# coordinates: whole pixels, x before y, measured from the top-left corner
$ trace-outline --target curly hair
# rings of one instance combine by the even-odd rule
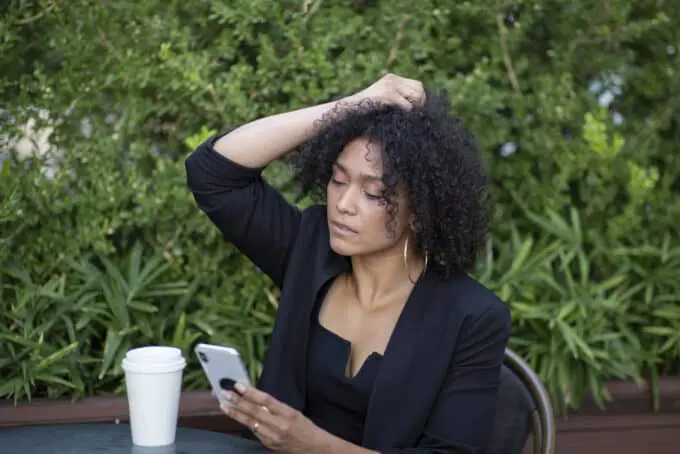
[[[425,105],[410,111],[394,106],[367,101],[352,105],[340,105],[320,120],[318,132],[301,147],[295,158],[294,166],[304,194],[325,190],[333,171],[333,165],[346,145],[354,139],[363,138],[381,146],[384,190],[383,198],[388,214],[388,231],[394,231],[393,221],[398,208],[394,195],[401,184],[407,189],[409,203],[416,222],[415,247],[429,258],[429,267],[442,276],[449,277],[458,272],[469,271],[474,267],[479,251],[484,247],[488,230],[487,188],[488,182],[474,138],[457,117],[449,113],[447,97],[443,94],[435,94],[427,89]]]

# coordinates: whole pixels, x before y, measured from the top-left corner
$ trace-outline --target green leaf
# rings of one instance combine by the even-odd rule
[[[66,388],[75,389],[76,387],[74,384],[62,378],[56,376],[42,375],[38,375],[34,378],[38,381],[54,384],[60,385]]]
[[[654,335],[659,336],[664,336],[662,337],[671,336],[676,334],[676,329],[670,327],[658,326],[647,326],[643,328],[643,332]]]
[[[21,386],[21,381],[15,378],[16,379],[10,379],[0,383],[0,397],[8,397],[15,396],[15,400],[17,400],[19,396],[18,395],[19,390]]]
[[[122,334],[109,329],[107,333],[100,370],[98,375],[98,379],[102,380],[109,371],[118,355],[124,340],[124,338]]]
[[[2,167],[0,167],[0,177],[8,177],[9,175],[11,163],[9,160],[4,160],[6,161],[2,162]]]
[[[51,366],[58,363],[62,358],[64,358],[70,354],[77,348],[79,344],[78,342],[74,342],[65,347],[62,348],[39,362],[35,367],[35,371],[39,372],[43,370],[47,369]]]
[[[570,315],[576,311],[578,307],[578,305],[575,301],[571,301],[567,303],[560,309],[560,310],[557,316],[557,320],[564,321],[570,317]]]
[[[665,319],[672,320],[676,320],[680,321],[680,306],[666,306],[653,310],[653,315],[660,318]]]
[[[159,311],[158,307],[151,304],[140,301],[129,301],[128,306],[133,309],[141,312],[150,313],[156,313]]]

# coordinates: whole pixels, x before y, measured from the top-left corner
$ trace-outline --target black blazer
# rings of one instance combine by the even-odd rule
[[[365,421],[363,447],[387,453],[460,453],[483,452],[492,435],[501,368],[510,331],[510,317],[508,307],[484,286],[463,273],[447,280],[432,272],[426,272],[418,281],[406,304],[387,345],[369,404]],[[230,241],[272,279],[282,291],[271,341],[257,387],[298,410],[304,411],[307,346],[312,307],[323,284],[351,268],[349,259],[334,253],[330,248],[325,205],[300,210],[286,201],[281,194],[261,178],[261,169],[245,168],[212,150],[216,135],[198,147],[186,161],[187,181],[199,206]]]

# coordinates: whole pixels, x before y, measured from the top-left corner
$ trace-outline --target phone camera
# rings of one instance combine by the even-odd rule
[[[219,382],[220,388],[224,390],[233,390],[236,382],[232,379],[226,378],[221,378]]]
[[[205,363],[208,363],[208,359],[207,355],[204,354],[206,353],[200,352],[199,351],[198,355],[201,361]]]

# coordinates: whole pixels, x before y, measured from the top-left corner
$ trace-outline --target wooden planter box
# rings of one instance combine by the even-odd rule
[[[612,398],[603,412],[591,399],[586,399],[578,410],[557,421],[556,454],[676,454],[680,452],[680,378],[668,377],[660,380],[660,408],[655,412],[650,388],[646,383],[640,386],[629,382],[610,382],[607,387]]]
[[[556,454],[677,454],[680,450],[680,378],[666,378],[661,381],[661,408],[657,411],[653,410],[650,390],[647,385],[639,386],[626,382],[614,382],[607,385],[613,400],[609,402],[605,411],[599,410],[592,400],[586,400],[578,410],[557,421]],[[0,427],[42,424],[96,422],[110,423],[127,421],[128,415],[127,401],[125,397],[91,397],[75,403],[65,400],[41,400],[15,406],[11,403],[0,403]],[[220,412],[215,399],[209,392],[186,392],[181,396],[179,425],[228,433],[238,431],[240,426]],[[528,445],[525,453],[531,453]]]

